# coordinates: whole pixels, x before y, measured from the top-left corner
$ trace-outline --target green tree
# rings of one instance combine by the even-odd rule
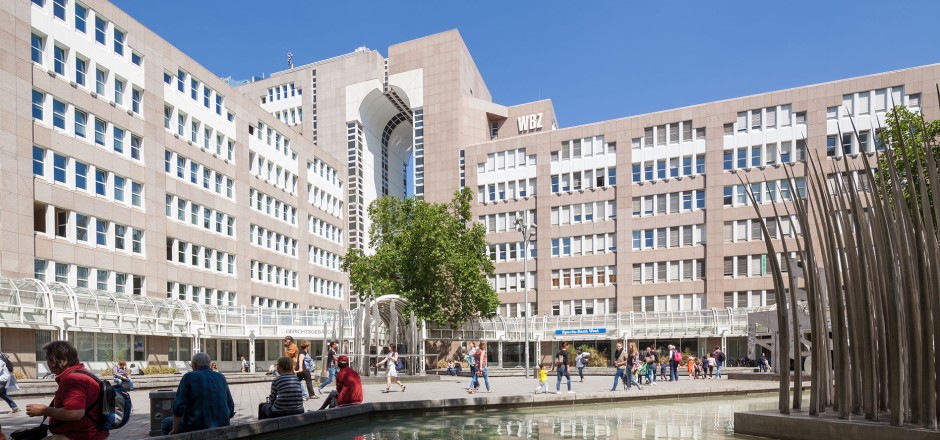
[[[904,106],[896,106],[885,115],[886,127],[878,133],[878,140],[893,152],[890,157],[886,154],[880,156],[878,169],[875,173],[879,183],[883,181],[889,188],[893,179],[888,164],[889,160],[893,161],[901,191],[909,209],[919,208],[921,193],[920,182],[923,181],[927,194],[929,207],[933,208],[933,199],[928,170],[927,160],[931,158],[935,165],[940,165],[940,144],[937,139],[940,135],[940,121],[925,121],[920,113],[913,112]]]
[[[414,198],[400,199],[389,196],[374,201],[369,207],[368,212],[372,223],[369,233],[369,243],[374,252],[370,255],[358,249],[350,249],[343,261],[343,270],[349,272],[351,288],[364,298],[371,298],[386,294],[399,294],[409,302],[408,308],[419,318],[447,324],[460,324],[475,316],[489,317],[494,315],[499,304],[497,295],[486,278],[494,274],[494,266],[485,251],[487,245],[484,226],[472,220],[470,205],[473,195],[469,188],[456,192],[450,204],[441,203],[433,204]]]

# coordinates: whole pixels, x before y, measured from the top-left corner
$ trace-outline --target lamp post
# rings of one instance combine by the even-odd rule
[[[529,291],[527,263],[528,263],[529,245],[532,237],[536,232],[536,224],[530,224],[521,216],[517,216],[515,222],[515,229],[523,234],[523,240],[524,270],[523,281],[525,285],[524,294],[524,329],[525,345],[524,349],[525,365],[525,377],[529,378],[530,373],[529,340],[529,302],[528,295]]]

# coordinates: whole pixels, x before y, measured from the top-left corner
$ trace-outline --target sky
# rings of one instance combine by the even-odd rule
[[[390,45],[455,28],[460,31],[497,104],[510,105],[551,98],[560,128],[753,94],[940,62],[940,1],[830,1],[826,0],[742,1],[511,1],[366,1],[112,0],[121,9],[219,76],[242,79],[287,69],[287,52],[292,52],[295,66],[347,53],[362,45],[386,55]]]

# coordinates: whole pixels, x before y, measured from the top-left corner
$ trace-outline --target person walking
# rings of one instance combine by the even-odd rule
[[[626,374],[627,362],[627,355],[623,348],[622,342],[617,342],[612,364],[615,366],[615,373],[614,382],[610,391],[612,392],[616,391],[617,386],[620,381],[624,380],[624,375]]]
[[[538,373],[539,387],[536,387],[535,394],[539,394],[540,392],[544,393],[548,393],[547,383],[548,371],[545,364],[541,364]]]
[[[294,341],[293,336],[286,336],[283,343],[284,349],[284,355],[291,358],[292,362],[291,371],[296,370],[296,365],[298,360],[299,352],[297,345]]]
[[[578,353],[576,357],[576,366],[578,370],[578,374],[580,379],[580,383],[584,383],[584,376],[583,371],[587,364],[587,359],[589,358],[590,354],[582,349],[578,349]]]
[[[637,372],[639,369],[639,365],[641,361],[639,358],[639,353],[635,344],[636,343],[631,342],[628,347],[627,364],[627,390],[631,389],[632,385],[636,385],[638,390],[642,390],[637,379]]]
[[[310,345],[308,342],[301,342],[300,347],[297,364],[295,367],[294,373],[298,378],[307,385],[304,389],[302,386],[303,400],[314,399],[318,399],[319,398],[314,391],[312,384],[311,370],[313,365],[313,359],[308,352]]]
[[[682,356],[678,349],[673,345],[669,345],[669,353],[670,375],[670,381],[674,382],[678,382],[678,371],[679,365],[682,360]]]
[[[485,341],[481,341],[478,348],[476,360],[477,368],[477,375],[476,388],[479,388],[479,376],[482,376],[484,381],[487,393],[491,393],[491,390],[488,379],[487,358],[486,343]],[[476,390],[472,389],[468,393],[473,394]]]
[[[8,394],[8,391],[13,391],[19,389],[16,382],[16,378],[12,371],[9,370],[5,361],[0,360],[0,399],[3,399],[10,407],[12,413],[16,413],[20,411],[17,405]]]
[[[656,386],[656,371],[657,373],[656,364],[656,357],[655,353],[654,346],[649,346],[644,354],[644,360],[646,363],[646,376],[648,385]]]
[[[336,375],[338,371],[337,366],[337,351],[336,353],[337,341],[330,341],[329,348],[326,361],[326,367],[329,375],[328,379],[319,385],[319,390],[322,391],[325,387],[333,382]]]
[[[766,354],[762,352],[760,356],[759,364],[759,368],[761,372],[767,372],[769,364],[767,360]]]
[[[473,341],[468,344],[468,351],[466,359],[468,363],[468,367],[470,370],[471,379],[469,384],[468,391],[472,391],[479,387],[477,365],[476,361],[477,351],[476,345]]]
[[[383,393],[387,393],[390,392],[390,388],[393,380],[399,385],[402,392],[405,392],[406,386],[402,384],[398,377],[399,357],[397,350],[394,344],[389,344],[389,351],[381,362],[380,360],[376,365],[377,366],[383,363],[387,365],[387,385]]]
[[[250,364],[248,360],[247,360],[245,356],[241,356],[240,361],[241,359],[242,367],[242,373],[246,373],[250,372]]]
[[[723,365],[725,361],[725,353],[722,351],[720,346],[715,346],[715,349],[712,354],[716,361],[716,378],[722,378],[721,370]]]
[[[710,379],[714,378],[714,370],[716,365],[716,361],[714,357],[709,353],[706,358],[707,364],[707,370],[708,378]]]
[[[556,389],[556,394],[560,393],[560,388],[563,375],[567,380],[567,388],[569,394],[573,394],[571,383],[571,378],[569,372],[569,363],[568,342],[563,342],[561,348],[555,358],[555,365],[557,378]]]

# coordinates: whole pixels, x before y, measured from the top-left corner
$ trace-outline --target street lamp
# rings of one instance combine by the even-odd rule
[[[529,302],[528,295],[529,291],[527,266],[529,253],[529,245],[532,237],[535,235],[537,226],[534,224],[530,224],[521,216],[517,216],[515,222],[515,229],[523,234],[523,239],[524,273],[523,280],[525,287],[524,292],[524,325],[525,345],[524,349],[525,365],[525,377],[529,378],[530,373],[529,352]]]

